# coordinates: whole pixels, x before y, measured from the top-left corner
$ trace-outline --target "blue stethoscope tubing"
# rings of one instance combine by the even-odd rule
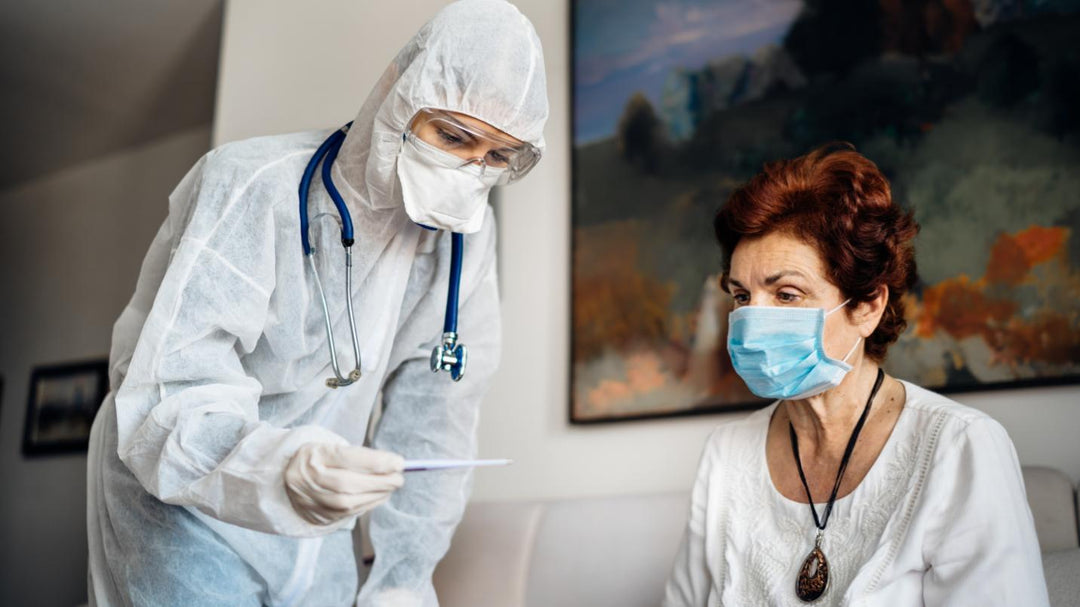
[[[341,128],[335,131],[319,146],[304,171],[299,188],[299,197],[301,232],[302,243],[305,256],[311,256],[309,233],[308,198],[311,180],[320,162],[324,159],[321,175],[325,187],[336,207],[341,220],[342,243],[344,247],[351,247],[354,242],[354,234],[351,215],[340,194],[333,182],[330,173],[330,169],[352,123],[351,121]]]
[[[352,122],[332,133],[317,149],[305,169],[299,185],[299,205],[301,240],[304,254],[312,271],[323,311],[334,376],[325,381],[330,388],[349,386],[361,377],[361,358],[351,294],[352,246],[354,242],[354,229],[350,213],[331,176],[331,169]],[[321,177],[325,188],[334,203],[341,221],[341,241],[346,254],[346,299],[355,363],[354,369],[345,377],[340,371],[327,301],[314,258],[316,251],[310,246],[308,200],[312,179],[321,162]],[[450,278],[441,344],[434,348],[431,357],[432,372],[447,371],[455,382],[463,378],[467,359],[467,348],[457,342],[458,310],[463,250],[463,234],[452,233]]]
[[[458,324],[458,304],[463,252],[463,235],[456,232],[452,234],[450,276],[443,331],[442,343],[434,348],[431,355],[430,364],[433,372],[444,371],[449,372],[452,379],[458,382],[463,376],[467,361],[468,352],[466,347],[458,342],[457,328]]]

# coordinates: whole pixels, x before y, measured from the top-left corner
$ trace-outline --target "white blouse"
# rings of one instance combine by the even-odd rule
[[[815,605],[959,606],[970,605],[1047,606],[1048,602],[1040,552],[1015,450],[1003,427],[985,414],[904,381],[907,401],[883,450],[855,491],[836,501],[820,544],[829,564],[829,587]],[[804,605],[795,594],[796,576],[818,533],[808,505],[786,499],[774,487],[766,463],[766,435],[776,403],[741,420],[720,425],[707,440],[692,494],[689,522],[665,592],[664,606],[711,606]]]

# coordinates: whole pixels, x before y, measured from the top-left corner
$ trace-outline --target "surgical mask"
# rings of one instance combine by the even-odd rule
[[[397,172],[401,185],[405,209],[411,220],[423,226],[465,234],[478,232],[482,226],[488,194],[493,186],[499,182],[505,170],[474,162],[464,162],[460,158],[431,146],[411,133],[405,133],[397,162]]]
[[[764,398],[796,400],[816,395],[839,385],[852,366],[846,362],[861,342],[861,336],[842,361],[829,358],[824,350],[823,335],[826,317],[843,307],[849,300],[828,311],[820,308],[803,308],[748,306],[737,309],[729,314],[728,349],[735,370],[754,394]]]

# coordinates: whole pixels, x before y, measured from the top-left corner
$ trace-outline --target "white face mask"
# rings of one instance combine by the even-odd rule
[[[489,192],[498,181],[505,170],[466,163],[462,159],[436,148],[413,136],[403,137],[403,143],[397,161],[397,174],[401,184],[403,201],[407,213],[413,222],[430,227],[465,234],[477,232],[481,228]]]

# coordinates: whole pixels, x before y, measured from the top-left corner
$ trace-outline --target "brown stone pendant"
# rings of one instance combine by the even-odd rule
[[[796,581],[796,593],[799,599],[805,602],[813,602],[822,596],[828,587],[829,579],[829,566],[823,551],[819,548],[823,532],[819,531],[814,547],[803,562]]]

